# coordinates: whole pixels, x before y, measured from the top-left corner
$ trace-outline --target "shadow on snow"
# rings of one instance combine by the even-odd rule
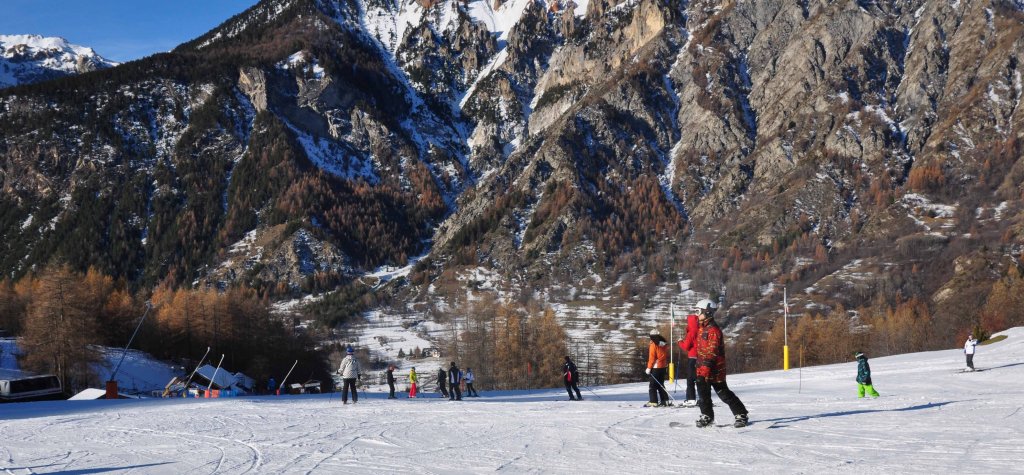
[[[950,404],[964,401],[946,401],[944,402],[930,403],[894,409],[870,409],[824,413],[815,415],[800,416],[758,420],[757,422],[772,422],[768,429],[788,427],[789,423],[801,422],[813,419],[856,415],[873,413],[894,412],[900,412],[922,410],[940,407]]]

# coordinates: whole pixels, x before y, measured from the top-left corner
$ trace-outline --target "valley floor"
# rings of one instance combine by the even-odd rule
[[[498,471],[513,473],[640,473],[664,472],[743,473],[1024,473],[1024,328],[1016,328],[1001,342],[980,347],[974,362],[983,372],[958,373],[964,363],[961,349],[870,359],[879,399],[856,399],[856,363],[729,376],[730,385],[750,410],[751,427],[693,428],[698,409],[643,409],[647,388],[642,383],[584,390],[584,402],[569,402],[563,390],[482,392],[483,397],[450,403],[430,393],[428,398],[387,400],[381,392],[367,392],[356,405],[343,406],[337,394],[211,400],[65,401],[0,405],[0,473],[15,474],[62,472],[91,473],[474,473]],[[719,426],[732,422],[727,406],[715,407]],[[686,424],[680,428],[668,427],[673,420]],[[683,384],[673,397],[683,399]]]

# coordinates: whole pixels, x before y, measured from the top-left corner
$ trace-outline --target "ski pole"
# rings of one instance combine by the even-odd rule
[[[583,386],[583,388],[595,396],[596,398],[601,399],[599,395],[590,388],[586,386]]]
[[[649,374],[648,373],[649,378],[653,381],[657,383],[661,388],[667,394],[674,404],[677,402],[675,398],[670,395],[663,384],[656,379],[653,375]]]

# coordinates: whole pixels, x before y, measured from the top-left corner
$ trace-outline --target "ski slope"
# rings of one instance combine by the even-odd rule
[[[751,427],[697,429],[691,425],[698,415],[697,409],[644,409],[646,384],[633,384],[584,390],[585,402],[568,402],[563,391],[482,392],[484,397],[452,402],[431,398],[387,400],[381,392],[366,393],[356,405],[343,406],[336,395],[243,398],[230,400],[172,400],[49,402],[0,405],[0,473],[19,474],[70,471],[80,473],[474,473],[499,471],[513,473],[854,473],[1024,473],[1024,327],[1005,332],[1007,340],[978,348],[975,365],[985,371],[959,374],[964,360],[960,349],[870,359],[880,399],[856,399],[856,363],[730,376],[730,384],[750,410]],[[732,421],[726,406],[717,404],[718,425]],[[669,428],[672,421],[686,422],[684,428]]]

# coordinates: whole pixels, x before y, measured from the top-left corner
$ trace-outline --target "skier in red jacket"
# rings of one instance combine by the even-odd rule
[[[690,313],[687,317],[686,331],[685,338],[680,338],[677,343],[681,350],[687,353],[688,357],[686,384],[686,399],[683,404],[684,407],[693,407],[697,406],[697,401],[695,384],[696,380],[696,370],[697,354],[696,343],[699,327],[698,316]]]
[[[699,333],[696,340],[697,360],[697,377],[696,384],[699,395],[699,404],[702,415],[696,422],[697,427],[708,427],[714,423],[714,414],[710,398],[710,391],[712,387],[723,403],[728,405],[735,418],[734,427],[745,427],[748,423],[748,414],[746,408],[737,396],[729,389],[726,383],[726,361],[723,335],[718,325],[714,320],[713,316],[717,307],[712,301],[704,299],[697,303],[697,308],[700,325]]]

